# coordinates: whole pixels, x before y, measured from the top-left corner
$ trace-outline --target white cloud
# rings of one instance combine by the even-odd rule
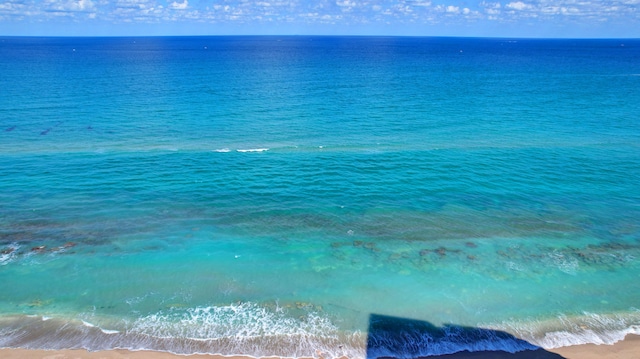
[[[626,28],[640,28],[640,0],[497,0],[447,1],[434,4],[431,0],[318,0],[314,1],[294,0],[225,0],[201,1],[174,0],[0,0],[0,19],[43,21],[53,18],[67,17],[75,20],[91,18],[116,24],[125,22],[136,23],[161,23],[165,21],[179,21],[216,24],[253,22],[256,28],[264,24],[282,24],[295,23],[299,27],[310,25],[331,23],[337,25],[388,24],[400,27],[409,24],[433,25],[437,24],[462,27],[472,21],[487,20],[513,24],[525,21],[532,25],[531,19],[548,24],[561,24],[566,27],[578,24],[585,28],[594,23],[631,24]],[[629,35],[638,36],[636,30]]]
[[[433,9],[438,12],[442,13],[451,14],[459,14],[460,12],[460,7],[452,5],[438,5],[433,8]]]
[[[355,1],[343,0],[341,1],[336,1],[336,5],[340,6],[341,7],[353,7],[356,5]]]
[[[64,1],[46,0],[47,7],[44,11],[63,12],[88,12],[94,10],[95,6],[91,0],[82,0]]]
[[[511,9],[523,11],[521,10],[528,10],[533,9],[533,6],[529,4],[527,4],[521,1],[516,1],[518,2],[511,2],[505,5],[505,7]]]
[[[413,6],[417,6],[426,7],[431,6],[432,2],[430,1],[425,1],[416,0],[412,1],[406,1],[407,4]]]
[[[117,0],[115,6],[117,8],[122,8],[141,9],[147,7],[152,6],[149,2],[148,0]]]
[[[172,4],[171,2],[170,8],[178,10],[182,10],[187,9],[188,5],[188,0],[184,0],[184,2],[179,3],[175,1]]]
[[[28,13],[26,6],[22,2],[18,1],[8,1],[6,2],[0,3],[0,20],[7,19],[22,20]]]
[[[9,2],[0,3],[0,11],[17,11],[24,7],[24,6],[25,5],[20,2],[16,1],[7,1]]]

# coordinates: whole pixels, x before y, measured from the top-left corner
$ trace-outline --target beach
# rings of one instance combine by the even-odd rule
[[[433,356],[429,358],[458,359],[563,359],[634,359],[640,357],[640,336],[634,335],[628,335],[625,339],[612,345],[581,345],[559,348],[546,351],[542,349],[531,351],[525,351],[514,353],[488,351],[471,353],[467,352],[438,356]],[[175,359],[179,358],[194,359],[250,359],[254,357],[236,356],[226,356],[202,354],[198,355],[177,355],[163,352],[114,350],[91,352],[83,350],[54,350],[0,349],[0,358],[7,359]]]

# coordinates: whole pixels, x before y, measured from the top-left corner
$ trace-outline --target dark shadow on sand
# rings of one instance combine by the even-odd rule
[[[565,359],[561,356],[545,350],[505,332],[495,330],[446,324],[440,328],[428,322],[394,317],[371,314],[367,340],[367,359],[390,358],[415,358],[474,359]]]

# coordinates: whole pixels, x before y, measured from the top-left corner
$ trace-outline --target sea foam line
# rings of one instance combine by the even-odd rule
[[[336,358],[345,356],[355,359],[364,358],[364,336],[359,333],[345,333],[338,330],[326,316],[310,311],[303,315],[289,315],[285,309],[279,308],[274,309],[250,303],[242,303],[222,306],[168,309],[133,320],[103,318],[92,313],[90,321],[78,319],[53,318],[43,323],[41,319],[22,316],[0,318],[0,347],[54,349],[76,349],[99,350],[115,349],[164,351],[176,354],[199,354],[242,355],[258,357],[274,356],[295,358],[312,357]],[[25,332],[38,332],[37,336],[23,336]],[[105,323],[112,328],[121,330],[109,330],[101,328]]]
[[[250,152],[264,152],[269,150],[269,148],[257,148],[253,149],[238,149],[235,151],[243,153]]]
[[[640,310],[631,307],[631,312],[604,314],[585,312],[580,315],[567,316],[561,315],[554,319],[538,321],[506,322],[488,327],[504,330],[537,346],[547,349],[553,349],[568,346],[588,344],[611,345],[623,340],[627,335],[632,334],[640,335]]]
[[[92,315],[91,322],[57,317],[44,321],[44,317],[22,316],[0,317],[0,347],[20,348],[59,349],[68,348],[94,350],[121,349],[162,351],[177,354],[195,354],[240,355],[259,357],[274,356],[296,358],[337,358],[345,356],[353,359],[376,358],[390,356],[401,358],[449,354],[465,350],[472,351],[498,350],[512,352],[535,349],[539,347],[548,349],[577,344],[612,344],[622,339],[628,334],[640,334],[639,311],[611,314],[586,313],[574,317],[560,316],[554,320],[504,323],[491,329],[444,326],[437,332],[410,327],[399,335],[396,330],[386,331],[384,326],[373,335],[356,331],[342,332],[323,314],[311,311],[302,316],[288,314],[286,309],[267,307],[251,303],[241,303],[222,306],[168,309],[133,320],[108,318]],[[108,323],[111,330],[100,328]],[[24,336],[25,332],[40,334]]]

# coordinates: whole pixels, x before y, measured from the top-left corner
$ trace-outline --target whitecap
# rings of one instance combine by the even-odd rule
[[[558,268],[559,270],[563,272],[571,275],[575,275],[579,267],[579,263],[577,259],[563,255],[563,254],[556,251],[552,253],[548,253],[548,257],[554,267]]]
[[[95,325],[90,323],[83,320],[81,320],[82,324],[87,327],[93,328],[96,327]]]
[[[212,151],[212,152],[225,153],[230,152],[230,149],[228,148],[220,148],[222,149],[217,149]]]
[[[364,358],[364,337],[359,333],[343,333],[325,316],[311,310],[302,315],[291,316],[281,307],[271,309],[252,303],[245,302],[231,305],[188,308],[190,309],[173,308],[142,317],[133,322],[126,332],[127,336],[134,338],[144,338],[147,346],[155,347],[160,344],[171,352],[179,354],[208,353],[242,353],[249,356],[261,357],[270,356],[293,357],[316,357],[319,351],[326,357],[339,357]]]
[[[17,252],[20,247],[17,243],[13,243],[8,246],[8,248],[4,249],[2,254],[0,254],[0,265],[5,265],[9,263],[15,259],[16,257]]]
[[[269,150],[269,148],[256,148],[254,149],[237,149],[237,152],[243,152],[241,153],[250,152],[264,152]]]
[[[507,268],[510,270],[520,272],[524,272],[525,270],[524,266],[515,262],[511,261],[509,261],[505,263]]]
[[[113,330],[109,330],[100,328],[101,331],[106,334],[119,334],[120,332],[121,331]]]

